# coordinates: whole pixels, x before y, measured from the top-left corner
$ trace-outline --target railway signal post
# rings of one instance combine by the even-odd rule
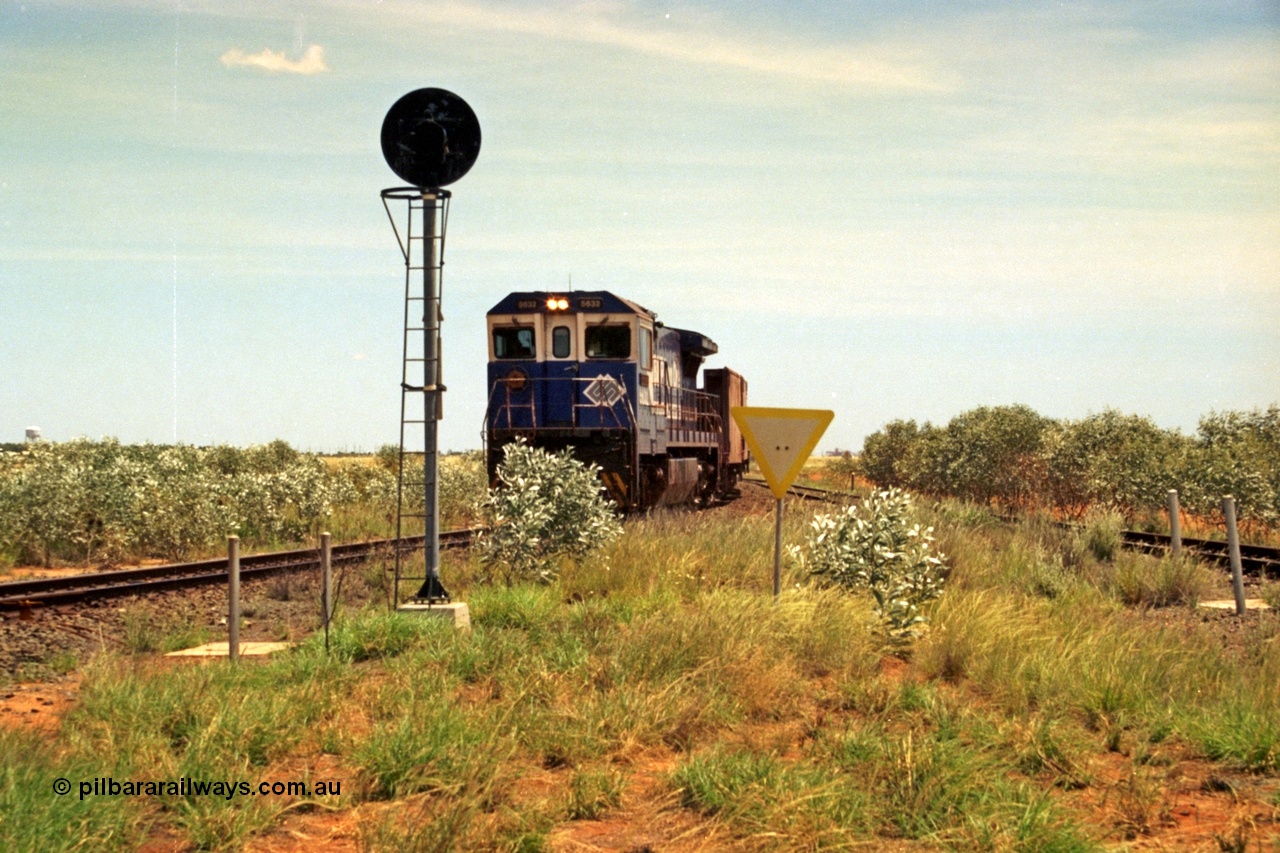
[[[384,189],[381,195],[405,262],[404,355],[401,382],[401,420],[398,474],[397,541],[406,534],[405,524],[422,525],[425,535],[421,575],[414,574],[403,564],[401,548],[397,544],[392,605],[399,606],[401,581],[422,581],[411,603],[429,608],[452,603],[439,574],[439,473],[437,424],[442,415],[443,385],[440,366],[441,277],[450,192],[441,188],[463,176],[473,165],[480,151],[480,126],[473,111],[459,96],[442,89],[426,88],[404,94],[387,112],[381,130],[381,152],[394,173],[412,186]],[[403,203],[403,230],[398,226],[391,202]],[[422,454],[421,479],[417,479],[412,463],[415,453]],[[413,441],[420,429],[421,442]],[[455,625],[463,620],[455,614]]]

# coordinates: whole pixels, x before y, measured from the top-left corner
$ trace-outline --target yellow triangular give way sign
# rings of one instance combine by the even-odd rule
[[[807,460],[834,416],[830,410],[753,407],[731,407],[731,415],[741,430],[756,461],[774,496],[781,500]]]

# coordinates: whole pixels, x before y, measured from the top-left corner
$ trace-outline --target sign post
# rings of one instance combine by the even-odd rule
[[[775,539],[773,581],[773,593],[776,600],[780,597],[780,566],[783,508],[783,499],[835,414],[829,410],[773,408],[765,407],[731,407],[730,414],[740,429],[775,499]]]

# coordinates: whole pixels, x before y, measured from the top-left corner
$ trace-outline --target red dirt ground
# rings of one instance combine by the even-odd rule
[[[1178,747],[1158,748],[1139,772],[1124,743],[1118,752],[1090,753],[1081,769],[1090,780],[1087,786],[1060,794],[1062,805],[1098,828],[1107,846],[1132,851],[1274,851],[1280,842],[1280,807],[1270,805],[1280,786],[1274,778],[1237,772],[1191,757]],[[665,747],[640,752],[616,767],[628,777],[620,806],[593,820],[563,821],[549,833],[549,847],[556,851],[666,851],[684,853],[728,849],[749,849],[717,823],[682,808],[663,780],[680,758],[673,750]],[[361,829],[383,818],[386,809],[409,810],[420,797],[389,803],[369,803],[337,812],[314,807],[286,812],[270,831],[250,839],[243,849],[252,853],[299,853],[320,849],[355,853],[361,849]],[[73,706],[79,681],[73,676],[58,684],[25,684],[0,691],[0,725],[32,729],[55,737],[63,714]],[[803,720],[744,725],[725,735],[728,741],[778,747],[783,758],[798,755],[808,727]],[[552,802],[565,796],[572,770],[527,768],[511,789],[512,802],[530,804]],[[338,779],[354,785],[353,774],[334,756],[322,755],[272,768],[273,778],[298,777],[305,768],[313,778]],[[161,831],[142,848],[147,853],[176,853],[192,849],[187,841],[172,831]],[[911,664],[893,656],[882,660],[882,677],[894,683],[915,677]],[[886,841],[896,849],[928,849],[928,845]]]

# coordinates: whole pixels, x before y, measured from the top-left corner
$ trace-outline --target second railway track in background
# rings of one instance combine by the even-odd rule
[[[1242,543],[1240,547],[1242,570],[1243,574],[1269,578],[1280,578],[1280,548]],[[1227,541],[1184,537],[1181,541],[1183,549],[1200,559],[1223,566],[1230,565]],[[1170,535],[1141,531],[1124,530],[1120,532],[1121,542],[1124,547],[1149,553],[1167,552],[1173,547]],[[856,503],[859,498],[854,493],[804,486],[792,486],[787,494],[805,500],[815,500],[836,503]],[[752,478],[740,481],[767,489],[763,481]],[[1068,528],[1074,526],[1070,522],[1054,522]]]
[[[1240,543],[1241,570],[1244,575],[1265,578],[1280,578],[1280,547]],[[1181,546],[1184,551],[1203,561],[1226,567],[1230,564],[1228,544],[1225,540],[1207,539],[1181,536]],[[1169,553],[1172,549],[1172,535],[1145,531],[1121,530],[1119,536],[1122,547],[1150,554]],[[1063,529],[1080,530],[1084,526],[1076,522],[1054,520],[1050,522]],[[1020,520],[1017,515],[997,515],[1005,523],[1015,523]]]
[[[0,611],[26,610],[31,608],[67,604],[90,600],[165,591],[226,582],[228,577],[228,561],[225,557],[201,561],[56,577],[24,579],[0,584]],[[240,559],[240,579],[246,580],[281,572],[320,567],[320,552],[318,548],[244,555]],[[397,539],[384,539],[334,546],[330,549],[333,565],[362,561],[395,547]],[[441,531],[441,548],[459,548],[471,545],[476,529]],[[424,536],[400,538],[400,549],[407,550],[423,547]]]
[[[1241,567],[1244,574],[1266,577],[1280,577],[1280,548],[1242,543],[1240,547]],[[1229,565],[1228,543],[1224,541],[1182,537],[1181,542],[1183,549],[1202,559],[1222,565]],[[1124,546],[1149,553],[1169,551],[1172,546],[1171,535],[1127,530],[1120,533]]]

